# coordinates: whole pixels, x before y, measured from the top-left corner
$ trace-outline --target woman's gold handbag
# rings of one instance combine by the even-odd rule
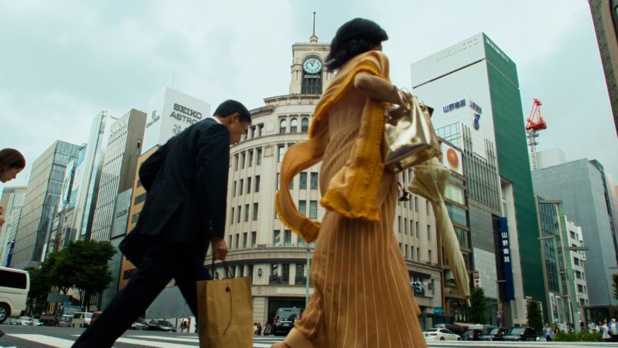
[[[417,97],[409,93],[405,93],[399,90],[399,97],[402,102],[400,106],[385,109],[385,119],[386,121],[384,133],[384,159],[385,169],[391,172],[398,172],[425,161],[441,154],[440,143],[430,120],[433,109],[429,108],[417,100]]]

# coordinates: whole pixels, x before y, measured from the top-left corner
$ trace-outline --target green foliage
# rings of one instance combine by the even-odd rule
[[[478,288],[474,287],[471,292],[470,299],[470,307],[468,310],[468,322],[472,323],[485,324],[486,301],[484,291],[482,288]]]
[[[596,333],[591,333],[587,331],[581,332],[566,333],[561,331],[554,336],[554,341],[571,342],[603,342],[602,336]]]
[[[615,299],[618,299],[618,274],[613,274],[612,277],[612,281],[613,295]]]
[[[69,289],[74,287],[78,289],[83,306],[88,308],[90,295],[94,295],[104,291],[113,278],[108,268],[108,261],[113,257],[116,252],[115,248],[108,242],[82,241],[77,241],[68,245],[59,251],[48,254],[45,262],[41,263],[41,272],[44,276],[41,282],[55,288],[62,294],[66,294]]]
[[[41,270],[41,269],[32,267],[28,267],[24,269],[29,272],[30,282],[30,288],[28,294],[27,301],[28,313],[37,312],[37,313],[44,310],[46,306],[47,295],[51,288],[51,284],[49,280]]]
[[[527,312],[528,326],[534,328],[537,333],[542,333],[543,327],[543,320],[541,312],[540,302],[533,300],[527,300]]]

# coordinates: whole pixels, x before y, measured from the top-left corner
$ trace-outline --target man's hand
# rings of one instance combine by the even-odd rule
[[[228,247],[224,239],[225,238],[221,238],[213,237],[211,240],[213,251],[213,256],[215,260],[224,260],[226,256],[228,251]]]

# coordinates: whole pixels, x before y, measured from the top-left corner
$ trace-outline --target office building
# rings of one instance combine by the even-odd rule
[[[116,199],[119,193],[132,188],[137,172],[137,160],[141,152],[145,126],[146,113],[132,109],[111,125],[110,131],[101,172],[90,237],[91,240],[106,241],[110,239]]]
[[[42,259],[49,236],[54,216],[60,202],[61,190],[67,164],[79,154],[80,146],[60,141],[56,141],[35,160],[33,161],[24,204],[16,233],[14,250],[12,255],[11,266],[22,269],[31,266],[37,266]]]
[[[473,263],[475,268],[485,267],[487,272],[492,272],[491,281],[499,284],[500,300],[503,306],[504,323],[521,324],[527,322],[524,297],[544,300],[545,294],[542,284],[529,279],[542,279],[540,247],[536,214],[517,71],[516,63],[486,35],[481,33],[438,52],[411,65],[411,77],[413,92],[424,102],[435,109],[431,120],[436,128],[444,128],[445,132],[438,134],[464,150],[464,163],[468,163],[464,173],[468,181],[468,191],[472,202],[482,203],[485,207],[470,203],[469,208],[472,248],[478,262]],[[487,269],[493,259],[499,265],[497,269]],[[509,249],[500,248],[506,242]]]
[[[16,234],[22,209],[25,202],[25,198],[27,187],[25,186],[4,187],[0,199],[0,206],[4,207],[4,212],[3,216],[5,220],[4,224],[0,229],[0,266],[7,266],[10,264],[9,255],[12,253]]]
[[[615,125],[617,134],[618,134],[618,3],[614,0],[588,0],[590,7],[595,30],[607,87]]]
[[[595,319],[597,309],[609,317],[608,306],[618,305],[618,301],[612,296],[612,275],[618,261],[616,234],[614,227],[610,188],[602,165],[596,160],[581,159],[562,164],[536,170],[532,173],[534,182],[535,192],[540,196],[562,201],[565,212],[571,220],[581,227],[584,246],[590,250],[586,254],[586,261],[584,267],[587,281],[589,301],[589,307],[593,307],[591,315],[587,316]],[[603,316],[599,314],[600,321]]]

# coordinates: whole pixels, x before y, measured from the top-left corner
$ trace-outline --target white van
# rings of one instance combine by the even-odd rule
[[[92,312],[76,312],[73,316],[71,323],[72,328],[73,327],[87,327],[90,325],[93,314]]]
[[[0,324],[10,317],[18,317],[25,311],[27,296],[29,289],[29,273],[26,271],[18,269],[4,267],[0,267]]]

